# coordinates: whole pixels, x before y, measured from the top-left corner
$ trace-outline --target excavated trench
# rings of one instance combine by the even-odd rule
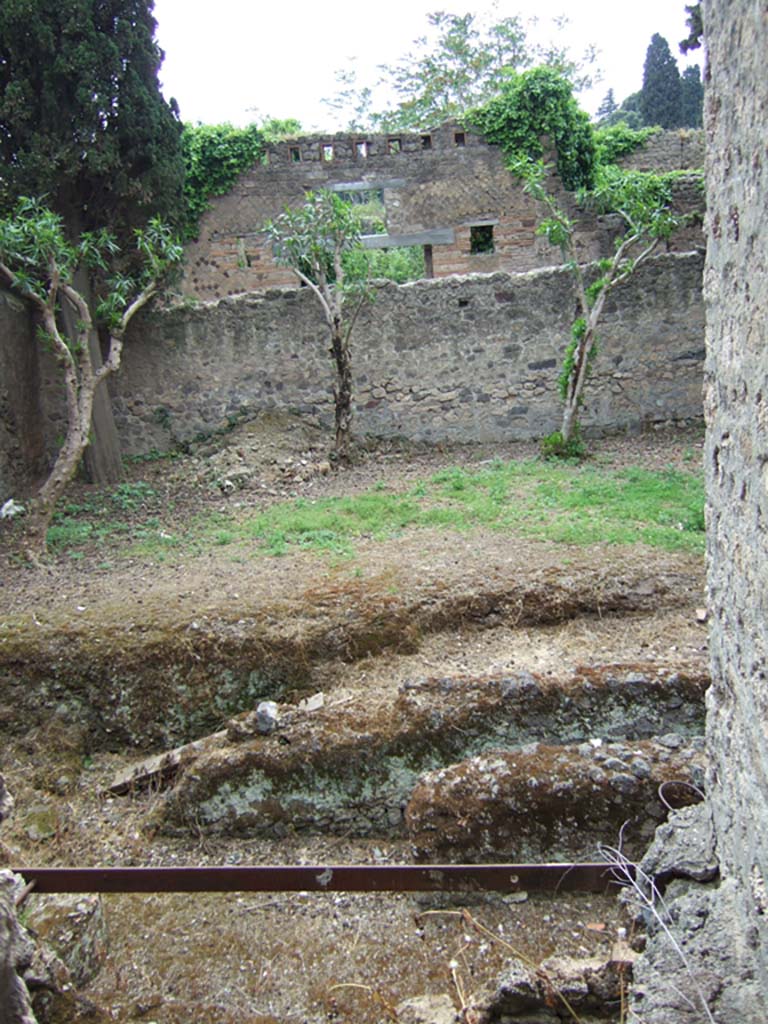
[[[526,568],[479,560],[470,574],[463,565],[397,586],[410,569],[405,551],[399,573],[315,577],[267,592],[239,589],[236,605],[173,604],[150,588],[138,604],[99,605],[65,621],[51,612],[20,619],[0,645],[0,726],[10,747],[29,753],[58,741],[70,760],[44,773],[55,824],[26,845],[37,861],[158,865],[184,863],[461,862],[593,860],[601,843],[638,857],[670,807],[699,801],[704,778],[704,693],[708,684],[699,563],[689,556],[633,557],[607,563],[591,553],[543,556]],[[427,992],[444,994],[471,1021],[568,1020],[563,1004],[551,1005],[552,964],[537,976],[542,992],[517,999],[503,980],[509,943],[537,963],[550,954],[610,963],[611,984],[584,967],[582,1021],[617,1020],[631,954],[624,948],[620,971],[614,946],[619,913],[614,896],[551,896],[515,902],[467,897],[470,917],[438,919],[421,913],[462,914],[455,904],[406,896],[232,899],[114,898],[109,913],[115,963],[103,970],[88,991],[126,1020],[150,1018],[160,1024],[203,1022],[449,1020],[445,1017],[409,1017],[398,1000]],[[241,971],[247,951],[259,979],[234,998],[228,973]],[[266,730],[254,708],[264,699],[277,702],[277,716]],[[20,816],[15,838],[31,837],[32,811]],[[168,945],[182,942],[187,967],[169,961]],[[230,986],[226,1009],[205,994],[217,986]],[[201,928],[218,937],[207,951],[196,938]],[[473,929],[480,919],[506,946]],[[93,775],[71,764],[86,758]]]

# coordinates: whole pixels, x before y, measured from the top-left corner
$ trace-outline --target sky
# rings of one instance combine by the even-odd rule
[[[528,35],[543,42],[556,38],[579,55],[589,43],[597,46],[602,79],[590,92],[580,94],[579,103],[592,115],[610,87],[618,102],[641,87],[646,49],[655,31],[667,39],[681,71],[689,63],[702,61],[700,49],[689,61],[678,52],[678,42],[687,35],[685,0],[613,0],[599,3],[594,0],[455,0],[384,0],[376,4],[345,0],[297,0],[254,3],[243,0],[155,0],[156,38],[166,55],[159,75],[165,97],[177,99],[184,122],[246,124],[267,117],[298,119],[305,130],[340,130],[345,127],[321,101],[336,93],[335,72],[354,60],[360,82],[373,85],[379,64],[393,63],[410,49],[414,39],[428,31],[427,13],[440,9],[455,14],[488,12],[495,20],[512,15],[539,19]],[[550,19],[564,14],[571,20],[567,29],[558,36]]]

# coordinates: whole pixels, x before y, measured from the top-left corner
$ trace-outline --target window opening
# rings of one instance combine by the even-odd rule
[[[454,142],[457,147],[465,147],[465,132],[454,132]]]
[[[428,150],[432,149],[432,138],[430,134],[425,134],[421,136],[421,144],[422,150]]]
[[[301,162],[301,153],[299,147],[290,147],[290,162],[297,163]]]
[[[387,145],[387,152],[390,154],[398,154],[401,150],[401,142],[400,138],[389,138]]]
[[[322,158],[324,162],[329,162],[333,160],[334,156],[334,148],[332,143],[326,143],[322,145]]]
[[[470,227],[470,254],[484,254],[495,252],[493,230],[493,225],[479,225]]]
[[[423,247],[424,254],[425,278],[434,278],[433,252],[433,247],[429,244],[425,244]]]
[[[370,145],[368,141],[361,140],[356,142],[356,156],[361,159],[366,159],[369,155],[370,149]]]

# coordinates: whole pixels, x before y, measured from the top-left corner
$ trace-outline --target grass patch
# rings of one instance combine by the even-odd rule
[[[363,539],[385,540],[409,530],[430,527],[457,532],[480,526],[520,536],[579,545],[599,543],[631,545],[639,542],[669,550],[703,551],[704,543],[704,496],[702,474],[672,470],[652,471],[634,467],[617,470],[596,465],[565,464],[536,459],[510,462],[494,461],[476,469],[446,468],[399,494],[379,483],[366,493],[349,497],[284,501],[256,514],[236,519],[220,512],[198,517],[187,524],[183,532],[165,533],[156,518],[131,527],[114,519],[115,511],[146,507],[153,496],[142,487],[122,485],[95,509],[65,510],[52,527],[48,541],[59,550],[116,540],[120,533],[128,533],[134,542],[129,551],[163,559],[176,550],[180,556],[224,546],[231,550],[233,557],[260,555],[281,556],[292,550],[308,550],[343,557],[353,556],[355,543]],[[112,514],[105,518],[101,510],[106,507]]]

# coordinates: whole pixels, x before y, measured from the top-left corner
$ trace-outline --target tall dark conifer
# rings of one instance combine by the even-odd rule
[[[699,65],[692,65],[684,70],[681,80],[681,126],[691,128],[701,128],[703,121],[703,104],[704,92]]]
[[[183,165],[180,142],[181,125],[176,108],[161,97],[157,75],[164,55],[154,40],[153,0],[0,0],[0,212],[11,209],[20,195],[41,198],[62,217],[72,241],[83,231],[108,227],[128,249],[128,235],[154,215],[181,226],[183,215]],[[123,475],[119,444],[106,389],[100,386],[94,405],[92,441],[86,452],[86,464],[93,481],[114,482]],[[76,283],[82,295],[93,296],[99,286],[83,271]],[[98,339],[92,334],[90,347],[96,366],[100,361]]]
[[[644,123],[650,126],[658,125],[664,128],[676,128],[681,126],[681,83],[678,68],[667,41],[657,33],[652,36],[646,55],[641,96],[641,111]]]
[[[181,217],[183,170],[180,145],[181,125],[175,109],[162,98],[157,77],[163,55],[154,40],[153,0],[2,0],[0,7],[0,169],[4,207],[21,195],[47,196],[47,202],[75,228],[109,227],[118,234],[156,214],[173,221]]]

